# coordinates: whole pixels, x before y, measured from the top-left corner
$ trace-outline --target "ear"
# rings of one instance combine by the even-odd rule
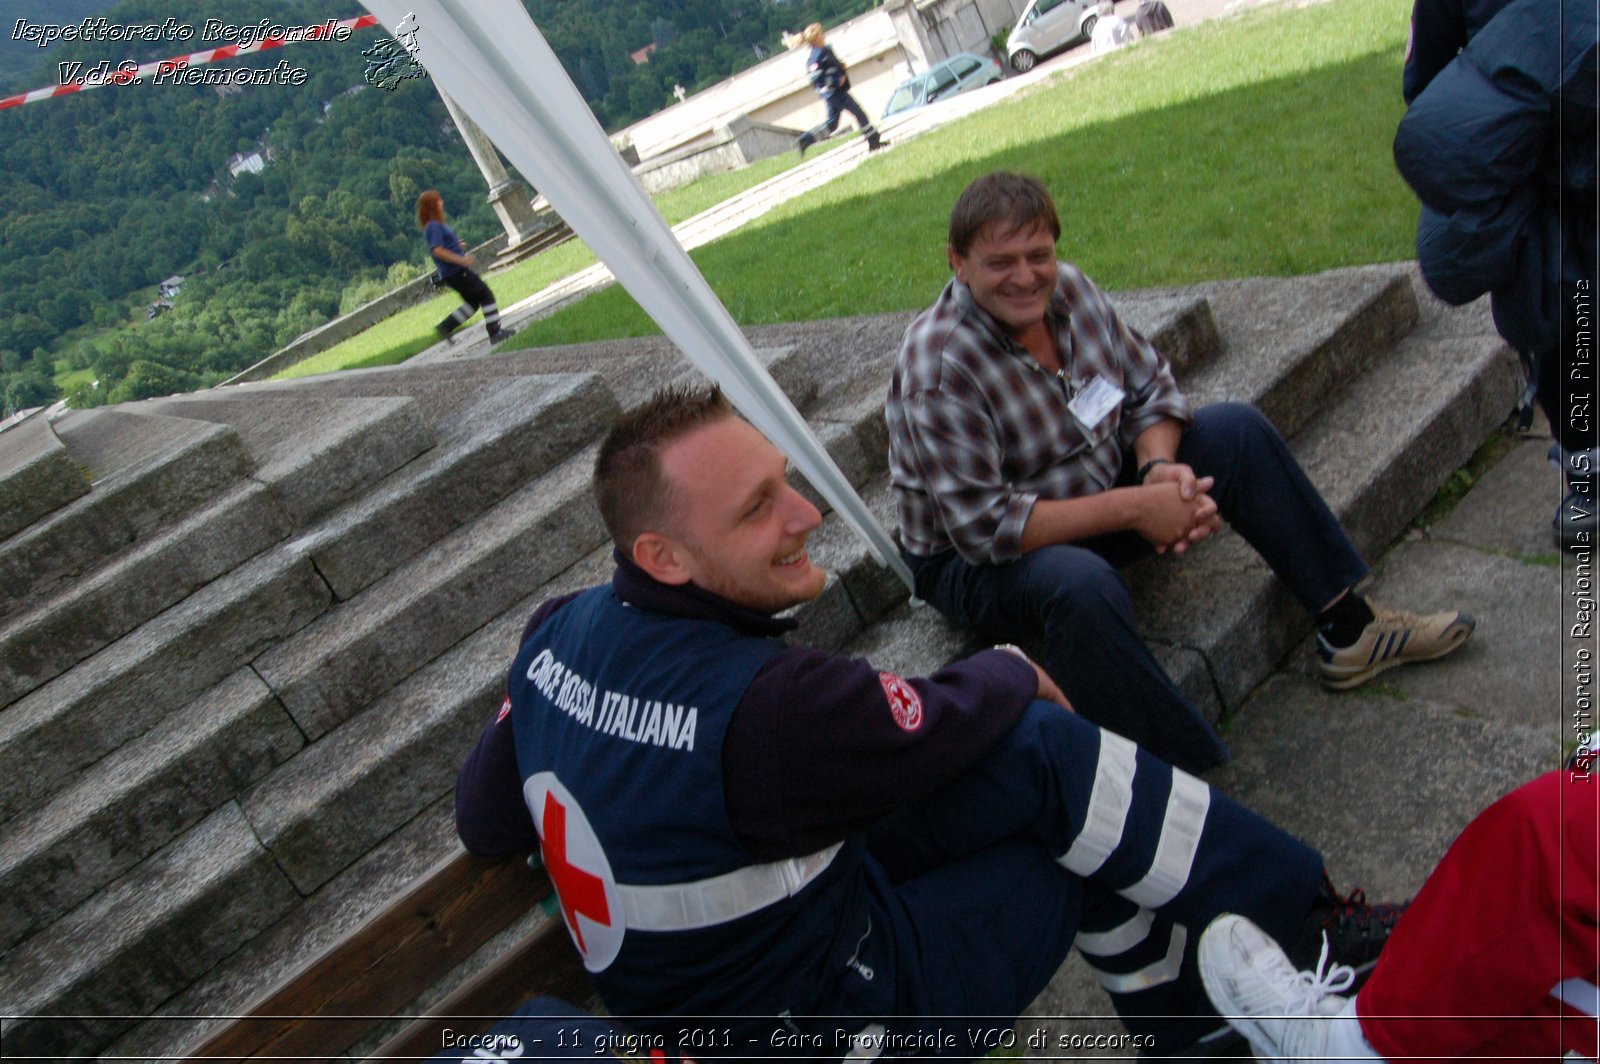
[[[955,274],[958,280],[966,284],[966,280],[963,274],[963,257],[959,255],[951,244],[947,244],[947,257],[950,267]]]
[[[687,553],[681,544],[670,538],[655,532],[643,532],[635,539],[631,553],[632,561],[658,582],[670,585],[681,585],[689,583],[692,577]]]

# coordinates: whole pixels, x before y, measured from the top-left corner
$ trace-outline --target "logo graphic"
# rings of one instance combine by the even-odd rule
[[[553,773],[543,772],[530,777],[524,787],[525,799],[537,823],[545,867],[558,896],[567,928],[589,971],[598,973],[610,965],[620,950],[626,929],[614,877],[595,833],[581,807]]]
[[[917,730],[923,722],[923,709],[920,697],[914,688],[904,679],[892,673],[880,672],[879,681],[885,693],[891,714],[899,727],[908,732]]]
[[[408,13],[396,27],[394,38],[381,38],[361,53],[367,60],[364,78],[369,85],[393,91],[402,81],[418,77],[426,77],[427,73],[417,60],[420,48],[417,38],[418,28],[414,13]]]

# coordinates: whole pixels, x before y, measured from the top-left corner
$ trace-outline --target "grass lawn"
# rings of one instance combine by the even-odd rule
[[[999,167],[1034,173],[1055,192],[1064,223],[1060,250],[1108,289],[1186,283],[1222,277],[1301,274],[1341,265],[1410,258],[1417,206],[1390,160],[1393,133],[1401,115],[1400,72],[1409,0],[1334,0],[1307,6],[1277,6],[1142,43],[869,160],[852,172],[694,254],[696,262],[737,321],[750,325],[919,308],[929,304],[949,275],[943,248],[949,207],[970,179]],[[617,286],[524,328],[509,346],[530,347],[653,333],[657,328]]]
[[[1309,4],[1285,3],[1138,44],[875,157],[853,171],[692,254],[737,322],[752,325],[912,309],[929,304],[949,275],[942,245],[949,207],[971,178],[1000,167],[1034,173],[1055,192],[1064,225],[1060,251],[1110,290],[1229,277],[1310,273],[1340,265],[1403,259],[1412,256],[1416,202],[1396,173],[1389,152],[1403,109],[1398,84],[1410,0],[1327,0]],[[656,333],[658,329],[619,286],[613,286],[524,329],[506,347],[523,348]],[[410,310],[284,373],[298,375],[402,361],[433,343],[432,325],[456,303],[453,295]],[[657,204],[673,224],[794,164],[790,155],[662,195]],[[503,307],[594,261],[576,240],[492,279]]]

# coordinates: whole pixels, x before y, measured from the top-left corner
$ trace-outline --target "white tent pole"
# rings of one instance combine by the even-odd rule
[[[719,386],[747,419],[781,449],[868,546],[910,589],[912,577],[892,542],[782,390],[758,360],[748,342],[614,148],[547,43],[516,0],[362,0],[385,27],[395,27],[410,14],[417,25],[415,58],[504,154],[537,188],[691,362]]]

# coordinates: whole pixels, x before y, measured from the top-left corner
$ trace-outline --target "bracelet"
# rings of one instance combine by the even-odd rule
[[[1163,464],[1174,464],[1172,459],[1158,457],[1152,459],[1139,468],[1137,472],[1137,479],[1138,483],[1143,484],[1150,472],[1157,466]]]

